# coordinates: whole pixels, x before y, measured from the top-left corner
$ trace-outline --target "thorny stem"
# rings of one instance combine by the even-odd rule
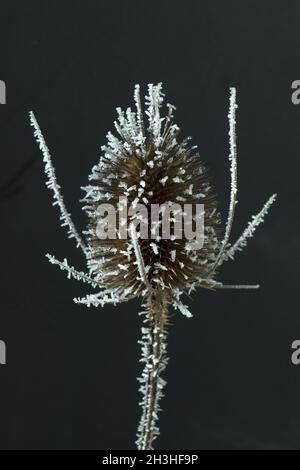
[[[142,340],[140,342],[142,346],[142,355],[141,362],[145,363],[142,377],[138,379],[142,384],[139,390],[143,393],[143,398],[140,404],[142,405],[142,414],[138,429],[136,444],[139,450],[146,450],[153,449],[152,445],[159,432],[157,425],[160,398],[163,397],[162,390],[166,382],[161,378],[161,374],[164,370],[168,360],[166,354],[166,346],[168,314],[168,302],[161,292],[156,292],[149,295],[145,304],[146,308],[144,322],[147,322],[147,327],[142,327]]]

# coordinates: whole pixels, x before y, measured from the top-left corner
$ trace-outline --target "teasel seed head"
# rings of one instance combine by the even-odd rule
[[[116,238],[99,239],[96,228],[102,223],[99,219],[98,208],[100,204],[111,204],[116,209],[116,225],[125,224],[128,230],[134,218],[129,215],[124,216],[119,207],[120,198],[126,198],[128,208],[142,203],[148,210],[149,237],[145,239],[140,238],[137,224],[137,241],[149,284],[154,291],[164,291],[165,297],[172,297],[176,291],[187,292],[203,278],[207,278],[216,259],[217,252],[220,248],[221,223],[216,194],[209,180],[205,166],[194,146],[190,146],[190,138],[180,139],[179,128],[173,121],[175,107],[167,103],[167,111],[162,117],[160,112],[163,102],[162,84],[148,84],[148,93],[145,99],[145,121],[142,109],[139,84],[135,86],[134,96],[136,108],[135,112],[128,108],[125,112],[117,108],[118,120],[114,123],[118,136],[107,133],[108,144],[102,147],[103,154],[89,177],[90,183],[85,189],[84,206],[89,222],[86,234],[90,248],[89,267],[93,273],[101,272],[103,282],[107,289],[112,289],[120,295],[130,291],[133,297],[145,293],[145,282],[140,274],[132,237],[121,238],[117,228]],[[182,207],[182,213],[185,203],[194,209],[197,204],[204,204],[204,243],[202,249],[193,249],[183,230],[180,238],[174,236],[174,217],[170,212],[170,237],[164,239],[161,235],[161,229],[153,236],[153,224],[151,225],[151,208],[153,204],[161,205],[172,203]],[[195,228],[195,213],[193,213],[193,227]]]

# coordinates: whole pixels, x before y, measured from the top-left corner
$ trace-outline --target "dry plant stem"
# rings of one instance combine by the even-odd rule
[[[148,296],[146,303],[145,320],[147,324],[147,328],[142,328],[143,337],[141,342],[142,346],[142,357],[141,361],[145,362],[144,370],[140,380],[142,384],[140,390],[143,394],[142,407],[142,415],[137,436],[137,446],[139,450],[148,450],[153,449],[153,442],[159,433],[159,430],[156,424],[158,418],[159,402],[163,395],[162,392],[165,382],[161,376],[167,364],[166,347],[168,315],[168,302],[161,291],[152,291]]]

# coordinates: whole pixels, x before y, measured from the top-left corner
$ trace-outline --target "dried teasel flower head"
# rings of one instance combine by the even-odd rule
[[[229,133],[231,173],[231,187],[229,211],[222,238],[220,240],[221,227],[216,195],[209,182],[205,168],[194,146],[189,146],[189,139],[178,139],[179,129],[173,121],[174,106],[167,104],[167,111],[163,117],[160,113],[163,101],[162,85],[149,84],[144,113],[142,107],[139,84],[134,89],[135,111],[128,108],[125,113],[117,107],[118,119],[115,123],[118,138],[109,131],[107,145],[102,147],[104,153],[89,177],[89,185],[84,188],[86,194],[82,201],[89,220],[86,232],[87,244],[77,230],[65,206],[47,145],[33,113],[29,112],[31,124],[43,154],[48,188],[53,191],[55,203],[60,208],[62,225],[68,227],[69,238],[74,238],[86,257],[89,273],[79,272],[68,264],[67,260],[59,261],[52,255],[46,255],[51,262],[67,272],[69,276],[90,284],[98,289],[98,293],[74,299],[76,303],[96,306],[108,303],[117,304],[137,296],[163,292],[164,299],[187,316],[192,316],[187,307],[181,303],[180,296],[184,293],[193,291],[197,286],[209,288],[256,288],[258,285],[233,285],[225,286],[215,278],[217,268],[225,261],[231,258],[245,246],[257,227],[263,220],[276,195],[271,196],[258,214],[254,216],[235,243],[229,242],[237,198],[237,163],[235,118],[237,105],[235,88],[230,88],[229,117]],[[200,217],[204,221],[202,249],[194,249],[185,237],[185,230],[179,237],[174,236],[176,223],[175,210],[169,213],[170,237],[161,237],[159,222],[153,223],[149,216],[149,212],[131,215],[124,208],[125,201],[128,208],[135,208],[141,205],[147,209],[157,206],[176,204],[180,206],[181,215],[186,215],[185,206],[204,205],[204,214],[194,214],[190,223],[193,228]],[[105,202],[116,211],[116,229],[113,236],[103,240],[96,231],[104,222],[97,211]],[[137,223],[148,220],[148,240],[140,236]]]
[[[159,404],[165,382],[161,376],[167,363],[166,348],[168,309],[170,304],[188,317],[192,316],[187,306],[181,302],[181,295],[193,291],[197,286],[209,288],[257,288],[259,285],[224,285],[215,279],[217,268],[245,247],[248,239],[263,220],[276,195],[271,196],[258,214],[254,216],[236,242],[230,243],[230,237],[237,199],[237,159],[235,121],[236,107],[236,89],[230,88],[229,116],[229,135],[231,182],[230,202],[226,224],[222,231],[216,196],[209,182],[204,165],[194,147],[189,145],[189,139],[179,140],[179,129],[173,122],[174,106],[168,105],[165,115],[160,115],[163,99],[162,86],[149,84],[144,118],[138,84],[134,92],[136,111],[129,109],[125,112],[118,108],[118,121],[114,123],[118,136],[108,133],[108,144],[102,148],[104,153],[92,170],[83,203],[89,221],[86,233],[87,244],[76,229],[70,215],[66,209],[48,148],[34,115],[30,113],[31,124],[43,154],[48,188],[53,191],[55,205],[59,206],[62,225],[67,226],[69,237],[74,239],[85,255],[89,272],[84,273],[70,266],[67,260],[59,261],[52,255],[47,255],[49,261],[67,272],[68,276],[89,284],[98,292],[74,299],[76,303],[92,306],[102,306],[108,303],[117,304],[142,295],[145,315],[141,342],[142,360],[145,366],[140,378],[142,398],[142,416],[139,424],[136,443],[139,449],[151,449],[154,440],[159,433],[157,425]],[[204,206],[204,213],[192,213],[188,221],[190,229],[197,231],[197,223],[201,218],[203,230],[203,247],[192,245],[185,231],[176,233],[177,224],[175,213],[185,216],[188,208],[199,204]],[[160,218],[152,219],[152,207],[162,207],[161,215],[167,214],[170,232],[169,236],[163,237],[163,224]],[[112,209],[114,216],[109,222],[114,221],[113,228],[100,215],[99,208]],[[106,227],[111,236],[104,238],[98,234]],[[148,223],[147,237],[142,237],[142,227]],[[141,209],[130,212],[130,208]]]
[[[167,104],[166,114],[161,113],[163,102],[162,84],[155,85],[149,84],[146,98],[144,119],[140,95],[140,87],[136,85],[134,93],[136,112],[128,108],[125,113],[117,107],[118,120],[114,123],[118,136],[107,133],[108,144],[102,147],[104,154],[90,176],[90,184],[85,189],[84,207],[89,218],[88,242],[91,247],[89,265],[94,272],[101,271],[103,281],[107,289],[113,289],[121,296],[130,290],[132,297],[146,292],[145,281],[139,272],[134,246],[134,241],[130,235],[131,222],[135,224],[138,238],[141,224],[146,228],[146,238],[139,237],[138,242],[148,282],[154,290],[165,290],[164,295],[171,298],[174,291],[187,291],[200,279],[206,279],[211,270],[220,247],[220,217],[215,193],[209,182],[206,169],[195,147],[189,144],[190,138],[179,139],[179,128],[173,121],[174,106]],[[99,218],[99,206],[109,204],[116,210],[116,226],[122,225],[125,237],[121,236],[120,229],[115,227],[114,238],[99,239],[99,224],[105,224],[107,220]],[[202,249],[194,248],[181,226],[175,234],[176,216],[180,225],[187,220],[187,215],[191,216],[190,227],[192,231],[196,231],[196,216],[204,222],[203,245]],[[161,213],[168,210],[170,231],[163,237],[162,218],[156,219],[150,218],[156,207]],[[204,213],[196,213],[196,204],[203,205]],[[145,215],[137,210],[141,207],[147,211]],[[127,213],[130,207],[135,209],[131,216]],[[190,208],[192,213],[187,214],[184,208]]]

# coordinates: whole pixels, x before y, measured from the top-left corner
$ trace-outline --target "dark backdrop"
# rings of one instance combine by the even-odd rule
[[[193,135],[219,194],[222,211],[225,218],[229,199],[228,130],[228,86],[236,86],[238,94],[239,198],[233,236],[238,236],[251,216],[273,192],[279,192],[278,200],[246,250],[222,268],[219,278],[225,282],[262,283],[259,291],[198,291],[190,303],[195,318],[190,320],[174,313],[169,339],[170,362],[166,375],[168,382],[160,420],[161,432],[156,448],[199,449],[300,448],[300,368],[291,364],[291,342],[300,338],[298,271],[299,255],[299,173],[300,107],[291,103],[291,82],[300,78],[300,7],[298,1],[154,1],[2,1],[0,5],[0,77],[7,85],[7,104],[0,106],[0,225],[1,286],[0,337],[7,345],[7,365],[0,367],[0,448],[132,448],[139,416],[136,376],[140,373],[138,340],[141,321],[138,302],[100,309],[89,309],[73,304],[72,299],[90,291],[89,287],[67,280],[65,274],[46,262],[44,254],[50,252],[84,270],[83,257],[59,226],[57,209],[52,207],[51,193],[46,190],[41,157],[28,122],[28,110],[34,109],[50,148],[67,205],[79,227],[84,227],[85,221],[78,202],[91,167],[98,160],[105,136],[116,116],[115,107],[132,105],[133,84],[163,81],[168,101],[177,105],[176,120],[185,135]]]

